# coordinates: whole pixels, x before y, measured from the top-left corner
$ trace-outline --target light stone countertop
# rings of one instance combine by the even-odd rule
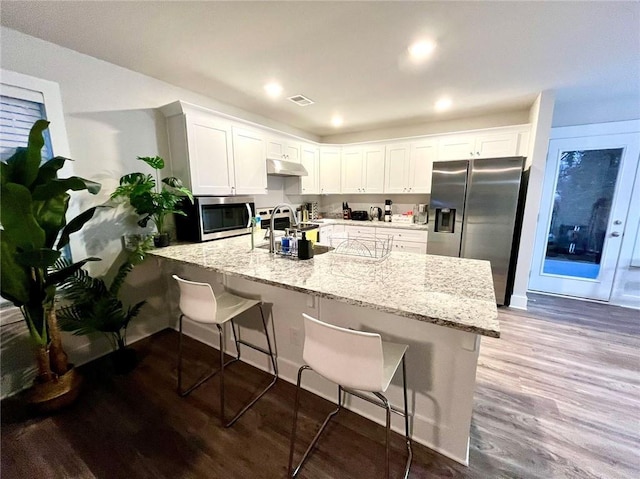
[[[202,243],[183,243],[149,251],[151,255],[205,268],[217,272],[372,309],[490,337],[500,337],[500,332],[490,264],[485,261],[400,252],[393,252],[381,261],[342,255],[331,252],[316,256],[310,260],[294,260],[269,253],[267,249],[250,249],[250,236],[244,236]]]
[[[403,223],[397,222],[371,221],[361,221],[327,218],[329,219],[311,220],[308,222],[318,224],[321,228],[322,226],[335,224],[344,225],[383,228],[391,228],[412,230],[427,231],[429,226],[425,224]]]

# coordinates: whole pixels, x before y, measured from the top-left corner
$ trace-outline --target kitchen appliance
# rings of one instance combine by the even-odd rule
[[[346,220],[350,220],[351,218],[351,211],[352,211],[347,202],[343,202],[343,219]]]
[[[253,197],[245,196],[224,197],[208,196],[195,196],[193,204],[188,201],[183,201],[181,205],[187,216],[175,215],[176,231],[178,240],[200,242],[247,234],[251,233],[251,219],[254,215],[255,207]]]
[[[386,201],[385,199],[384,216],[384,221],[387,222],[391,222],[392,218],[392,200],[388,199]]]
[[[257,208],[257,214],[260,218],[261,228],[264,230],[269,230],[271,218],[274,217],[274,229],[277,231],[284,231],[287,229],[293,230],[291,223],[291,215],[289,207],[280,207],[277,212],[274,212],[274,207]],[[299,231],[308,231],[319,228],[319,225],[316,225],[303,222],[297,229]]]
[[[351,219],[357,221],[368,221],[369,219],[368,212],[363,210],[355,210],[351,212]]]
[[[440,162],[433,163],[431,201],[428,211],[432,219],[428,228],[427,253],[439,255],[488,260],[491,264],[497,305],[508,305],[512,291],[524,202],[527,176],[523,173],[524,158],[520,157]]]
[[[414,208],[414,223],[423,225],[428,223],[428,205],[424,204],[417,204]]]
[[[374,221],[381,221],[383,218],[382,208],[373,206],[371,207],[370,208],[369,215],[371,220]]]
[[[306,169],[302,164],[294,162],[277,159],[273,159],[267,158],[267,175],[277,176],[296,177],[308,176],[308,173]]]

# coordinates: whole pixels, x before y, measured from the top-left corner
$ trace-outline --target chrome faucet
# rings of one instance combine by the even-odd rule
[[[273,208],[272,215],[270,221],[270,232],[269,237],[270,243],[270,247],[269,249],[270,253],[275,253],[275,244],[274,223],[275,217],[278,210],[283,207],[288,207],[290,214],[293,219],[295,226],[300,226],[295,214],[295,208],[287,203],[279,204]]]

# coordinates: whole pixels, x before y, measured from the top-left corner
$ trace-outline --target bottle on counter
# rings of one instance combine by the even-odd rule
[[[298,252],[298,244],[297,231],[293,230],[289,239],[289,247],[291,255],[296,256],[297,256]]]
[[[290,251],[290,243],[289,230],[287,227],[285,230],[285,234],[281,239],[281,249],[282,253],[284,253],[288,254]]]
[[[302,232],[302,237],[298,241],[298,259],[305,260],[313,258],[313,243],[306,238],[306,232]]]

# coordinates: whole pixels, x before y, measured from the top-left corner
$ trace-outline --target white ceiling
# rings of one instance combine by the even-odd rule
[[[10,28],[122,66],[321,136],[338,133],[396,126],[528,108],[541,90],[554,89],[559,103],[627,98],[640,102],[640,2],[281,2],[61,2],[1,1],[1,24]],[[406,48],[412,41],[427,36],[439,43],[433,58],[419,68],[407,61]],[[266,98],[263,85],[274,78],[284,85],[284,97],[276,101]],[[455,106],[445,114],[434,112],[434,102],[443,94],[452,97]],[[299,93],[317,102],[302,108],[284,98]],[[344,126],[338,131],[329,124],[334,112],[344,116]]]

